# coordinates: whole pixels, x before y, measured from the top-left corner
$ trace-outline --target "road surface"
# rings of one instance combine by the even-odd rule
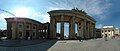
[[[59,40],[60,41],[53,40],[49,40],[38,44],[25,46],[13,47],[0,46],[0,51],[120,51],[120,37],[113,39],[108,39],[108,41],[106,41],[103,39],[102,38],[98,39],[84,40],[81,42],[78,40],[63,40],[65,41]]]

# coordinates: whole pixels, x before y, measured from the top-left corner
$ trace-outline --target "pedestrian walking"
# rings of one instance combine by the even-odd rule
[[[107,34],[105,34],[104,39],[105,37],[105,41],[107,41]]]

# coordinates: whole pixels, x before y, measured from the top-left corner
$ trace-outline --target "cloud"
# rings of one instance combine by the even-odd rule
[[[34,10],[35,11],[30,11],[29,15],[25,16],[21,16],[24,17],[36,20],[43,23],[50,22],[50,18],[48,14],[47,13],[45,14],[42,13]],[[0,24],[0,29],[6,29],[7,25],[5,24],[7,24],[5,18],[13,17],[13,16],[5,12],[1,12],[0,15],[0,22],[1,26]],[[18,14],[17,17],[20,17]]]
[[[57,7],[59,8],[55,7],[48,7],[48,10],[46,11],[56,10],[60,10],[63,9],[61,10],[66,9],[68,8],[63,8]]]
[[[0,24],[0,29],[6,29],[6,22],[4,18],[7,18],[7,14],[1,13],[0,16],[0,22],[1,26]]]
[[[109,2],[111,0],[91,0],[93,1],[89,0],[51,0],[53,1],[50,0],[50,2],[48,1],[46,5],[44,6],[42,6],[42,9],[44,10],[41,10],[41,7],[38,6],[41,6],[37,1],[33,1],[36,3],[32,3],[36,5],[30,6],[30,11],[28,16],[26,17],[29,18],[30,18],[38,21],[43,23],[48,22],[50,22],[50,18],[48,13],[47,15],[47,12],[52,10],[67,9],[73,9],[75,7],[80,9],[84,9],[88,14],[89,15],[94,17],[95,18],[99,18],[97,19],[103,20],[107,18],[107,16],[109,9],[112,4]],[[4,17],[5,18],[12,16],[6,13],[0,13],[0,19],[1,17],[0,22],[0,24],[5,25],[6,25]],[[14,9],[12,10],[10,11],[15,14],[13,10],[15,10],[14,7],[16,6],[11,7]],[[48,5],[48,2],[51,3],[51,4]],[[4,27],[3,28],[6,26],[0,26],[0,27]],[[38,9],[39,10],[34,10],[34,9]],[[29,0],[28,4],[30,2]],[[15,5],[14,2],[13,5]],[[18,7],[20,7],[19,4]],[[27,8],[29,8],[28,6]],[[8,7],[9,9],[9,6]]]
[[[43,14],[40,12],[37,12],[33,13],[33,14],[31,18],[41,22],[43,23],[50,22],[50,18],[48,14]]]
[[[57,8],[57,9],[61,8],[68,9],[73,9],[74,7],[77,8],[85,10],[88,14],[92,16],[96,16],[96,18],[100,18],[98,19],[102,20],[106,18],[107,18],[107,16],[109,9],[112,4],[109,2],[111,0],[91,0],[93,1],[89,0],[70,0],[72,1],[66,0],[54,0],[52,1],[52,5],[49,9],[49,10],[52,9],[50,10]],[[106,13],[107,13],[107,14],[106,15]]]
[[[95,28],[102,28],[103,24],[99,24],[95,26],[97,27]]]

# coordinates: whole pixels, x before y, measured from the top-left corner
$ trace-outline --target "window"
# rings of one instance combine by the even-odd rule
[[[20,30],[19,35],[20,38],[22,36],[22,32]]]
[[[110,32],[110,30],[107,31]]]
[[[26,27],[29,28],[29,26]]]
[[[102,32],[103,32],[103,31],[102,30]]]
[[[107,32],[107,30],[104,31]]]
[[[22,28],[22,25],[19,25],[19,28]]]
[[[32,28],[35,29],[35,27]]]
[[[35,36],[35,32],[33,32],[33,36]]]
[[[81,23],[78,24],[81,25]]]
[[[81,29],[81,27],[78,28]]]
[[[114,30],[113,29],[113,31],[114,31]]]

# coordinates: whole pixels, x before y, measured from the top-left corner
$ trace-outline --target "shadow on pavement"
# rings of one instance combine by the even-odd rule
[[[58,41],[56,39],[52,40],[54,39],[51,40],[49,39],[46,39],[42,40],[28,40],[30,41],[26,40],[20,40],[22,41],[16,40],[10,40],[0,41],[0,48],[1,46],[0,51],[19,51],[17,50],[22,51],[46,51],[56,43]]]
[[[3,41],[0,41],[0,46],[3,46],[3,47],[21,47],[21,46],[30,46],[30,45],[37,45],[37,44],[44,43],[44,42],[51,41],[51,40],[48,39],[41,39],[41,40],[3,40]],[[57,40],[52,40],[53,42],[50,43],[55,43]],[[56,41],[54,42],[54,41]]]
[[[45,46],[40,50],[42,51],[46,51],[52,47],[57,41],[58,40],[50,40],[46,42],[48,44],[44,44]]]

